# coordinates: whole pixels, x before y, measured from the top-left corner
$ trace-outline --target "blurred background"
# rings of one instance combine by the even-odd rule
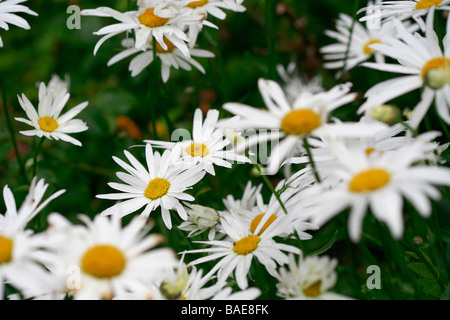
[[[39,81],[48,83],[54,74],[70,80],[70,99],[65,110],[85,101],[89,101],[89,106],[77,116],[88,124],[89,130],[73,136],[84,144],[81,148],[65,142],[45,140],[38,156],[38,176],[50,183],[49,192],[66,188],[66,193],[48,206],[42,216],[55,210],[74,220],[79,212],[93,216],[112,205],[113,201],[96,199],[94,195],[111,192],[107,182],[117,181],[115,173],[122,170],[113,160],[113,155],[124,159],[123,150],[128,149],[138,158],[143,157],[143,148],[129,148],[141,145],[144,139],[169,140],[171,131],[175,128],[191,129],[194,110],[199,107],[206,113],[209,108],[218,109],[226,117],[221,107],[225,102],[240,102],[253,106],[264,106],[257,87],[258,78],[270,78],[280,81],[274,66],[280,64],[285,67],[294,61],[299,72],[307,78],[321,76],[326,90],[341,81],[353,81],[355,90],[361,94],[374,84],[392,75],[360,68],[353,69],[341,79],[336,79],[334,71],[324,70],[319,48],[334,41],[324,34],[325,29],[335,29],[335,22],[340,12],[354,16],[357,9],[365,5],[364,1],[306,0],[245,0],[243,4],[248,10],[242,14],[228,11],[226,20],[209,19],[220,29],[204,28],[198,39],[199,47],[216,53],[213,59],[197,59],[205,67],[206,75],[194,69],[190,72],[172,69],[169,81],[163,85],[158,68],[151,67],[133,78],[128,70],[129,58],[110,67],[106,65],[108,60],[120,50],[121,34],[106,41],[94,57],[93,52],[95,44],[101,38],[91,33],[115,21],[111,18],[81,17],[81,29],[67,29],[66,22],[72,13],[67,13],[68,5],[76,5],[83,9],[92,9],[104,5],[122,12],[135,7],[135,1],[113,0],[102,2],[91,0],[76,1],[46,0],[35,0],[24,3],[40,16],[21,15],[31,24],[31,30],[24,30],[11,25],[9,31],[0,30],[4,45],[0,50],[0,77],[5,89],[7,106],[1,103],[0,108],[7,107],[13,117],[24,116],[16,96],[23,93],[37,106]],[[359,298],[388,298],[392,295],[411,297],[413,290],[410,284],[401,282],[390,287],[391,292],[377,290],[369,292],[365,289],[366,269],[374,260],[383,256],[382,242],[375,229],[370,236],[377,240],[367,243],[369,254],[347,240],[345,217],[338,217],[303,244],[305,252],[321,251],[340,258],[338,291]],[[238,199],[249,179],[255,184],[264,183],[251,165],[240,165],[231,170],[218,168],[214,177],[208,176],[191,191],[198,203],[218,209],[223,209],[222,199],[231,193]],[[19,169],[3,113],[0,119],[0,186],[8,185],[12,188],[18,204],[28,189],[19,180]],[[21,155],[30,171],[37,143],[35,138],[22,136],[18,132],[28,126],[12,120]],[[176,230],[168,231],[157,224],[156,229],[168,237],[168,245],[184,251],[186,244]],[[342,109],[335,115],[345,120],[357,119],[355,112],[361,99]],[[450,226],[448,214],[450,208],[448,195],[438,205],[442,226]],[[257,276],[264,280],[263,297],[273,297],[273,281],[261,271]],[[415,236],[427,240],[427,230],[417,215],[411,215],[412,222],[420,232]],[[265,19],[266,2],[272,11],[270,26]],[[398,266],[389,265],[393,278],[402,272]],[[367,215],[365,230],[376,223]],[[431,247],[428,254],[439,257],[438,249]],[[264,186],[263,191],[267,201],[270,196],[270,190]],[[270,177],[274,186],[283,175]],[[414,93],[404,103],[414,105]],[[0,202],[0,212],[4,212],[3,202]]]

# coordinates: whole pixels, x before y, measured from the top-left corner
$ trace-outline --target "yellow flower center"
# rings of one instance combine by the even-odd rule
[[[170,41],[164,37],[163,36],[163,40],[167,47],[167,49],[164,49],[157,41],[156,44],[156,51],[159,53],[170,53],[174,51],[175,47],[175,45]],[[154,43],[149,44],[152,46],[153,44]]]
[[[193,157],[198,157],[196,156],[203,157],[209,154],[209,150],[205,144],[199,143],[192,143],[191,145],[185,148],[185,152],[189,154]]]
[[[372,50],[369,46],[376,43],[381,43],[381,41],[376,39],[374,39],[369,41],[368,41],[364,47],[364,49],[363,50],[366,55],[372,55],[374,53],[373,48]]]
[[[4,263],[7,263],[11,261],[12,257],[13,242],[12,239],[4,237],[0,235],[0,265]]]
[[[265,213],[263,213],[258,215],[252,220],[250,230],[253,234],[260,223]],[[259,236],[276,220],[277,216],[274,214],[272,214],[261,229],[257,236]]]
[[[166,24],[169,20],[169,18],[163,18],[158,16],[154,14],[154,8],[149,8],[143,13],[139,16],[139,19],[140,23],[148,27],[153,28],[162,26]]]
[[[376,151],[375,148],[366,148],[365,152],[367,156],[369,156],[374,152]]]
[[[148,186],[145,191],[144,193],[146,197],[152,200],[155,200],[162,197],[162,196],[166,195],[170,187],[170,184],[168,180],[160,178],[155,178],[149,182]]]
[[[86,273],[91,275],[97,278],[111,278],[119,275],[125,269],[126,260],[123,254],[120,250],[113,246],[109,245],[98,245],[89,249],[84,255],[82,259],[81,264],[82,270]]]
[[[248,236],[243,238],[235,243],[233,249],[237,254],[242,255],[246,255],[251,253],[256,250],[260,241],[261,240],[259,236],[255,235],[250,235]]]
[[[390,174],[383,169],[373,168],[374,169],[369,169],[356,174],[350,182],[349,187],[350,191],[359,193],[368,192],[374,191],[383,187],[390,181]]]
[[[415,7],[416,10],[427,9],[431,8],[433,6],[437,6],[441,4],[443,0],[422,0],[418,1]]]
[[[46,132],[52,132],[58,128],[58,124],[57,121],[50,117],[46,116],[47,117],[43,117],[38,120],[38,123],[41,129],[42,130]]]
[[[321,125],[321,119],[320,115],[313,111],[309,109],[299,109],[289,112],[282,120],[281,125],[281,129],[288,134],[293,135],[309,134],[310,133]]]
[[[203,6],[209,2],[209,0],[197,0],[199,1],[195,1],[191,2],[185,6],[192,8],[196,8],[202,6]]]
[[[320,280],[318,280],[311,285],[304,289],[303,290],[303,291],[306,296],[314,298],[320,295],[321,293],[321,285],[322,281]]]
[[[438,89],[442,88],[445,84],[450,84],[450,59],[443,57],[439,57],[428,61],[422,69],[422,77],[425,81],[428,86],[434,89]]]

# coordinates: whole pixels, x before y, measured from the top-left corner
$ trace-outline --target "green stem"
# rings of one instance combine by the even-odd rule
[[[18,149],[18,145],[15,137],[15,133],[11,120],[8,108],[7,102],[6,91],[4,83],[2,83],[3,95],[3,107],[7,124],[8,129],[10,133],[11,139],[15,152],[16,157],[19,165],[20,171],[23,181],[27,184],[29,183],[28,180],[24,164],[21,157]]]
[[[340,82],[343,82],[344,74],[345,74],[345,70],[347,66],[348,59],[352,40],[354,29],[356,23],[357,17],[357,11],[359,10],[360,6],[360,2],[359,0],[355,0],[355,6],[353,12],[354,12],[353,17],[353,19],[351,27],[348,41],[345,54],[344,60],[344,64],[342,68],[342,72],[340,78]]]
[[[39,141],[38,145],[36,149],[33,161],[33,166],[32,177],[35,177],[37,172],[37,161],[38,155],[42,145],[45,138],[46,137],[41,137]]]
[[[307,153],[308,158],[314,174],[315,178],[318,183],[321,183],[321,179],[319,175],[313,158],[309,143],[307,139],[307,137],[306,136],[303,140],[303,145]]]

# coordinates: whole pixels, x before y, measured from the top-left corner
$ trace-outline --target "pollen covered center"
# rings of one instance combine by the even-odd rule
[[[120,250],[113,246],[109,245],[98,245],[89,249],[84,255],[82,259],[81,264],[82,270],[86,273],[91,275],[97,278],[111,278],[117,276],[122,273],[124,269],[126,264],[126,260],[123,254]]]
[[[12,259],[13,242],[11,238],[4,237],[0,235],[0,265],[4,263],[9,263]]]
[[[312,110],[308,109],[298,109],[290,112],[282,119],[281,125],[281,129],[288,134],[293,135],[309,134],[310,133],[321,125],[321,116]]]
[[[197,1],[193,1],[187,4],[186,6],[191,8],[195,8],[206,5],[209,1],[210,0],[199,0]]]
[[[253,234],[260,223],[265,214],[266,213],[261,213],[254,218],[251,223],[250,230]],[[258,234],[259,237],[276,219],[278,217],[274,214],[272,214],[261,229]]]
[[[432,6],[436,6],[440,5],[443,1],[444,0],[421,0],[419,1],[418,1],[415,7],[416,10],[427,9],[431,8]]]
[[[320,295],[321,293],[321,287],[322,281],[320,280],[318,280],[303,290],[303,292],[306,296],[314,298]]]
[[[199,143],[192,143],[191,145],[185,148],[185,152],[189,154],[193,157],[204,157],[208,155],[209,154],[209,150],[205,144]]]
[[[260,241],[261,240],[259,236],[255,235],[250,235],[248,236],[243,238],[235,243],[233,249],[237,254],[242,255],[246,255],[251,253],[256,250]]]
[[[156,51],[159,53],[170,53],[174,51],[175,47],[175,45],[170,41],[164,37],[163,36],[163,41],[164,43],[167,47],[167,49],[164,49],[159,42],[156,42]],[[151,46],[153,45],[151,42]]]
[[[439,57],[428,61],[422,69],[422,77],[428,86],[434,89],[438,89],[442,88],[445,84],[450,84],[450,59],[445,57]]]
[[[148,27],[153,28],[162,26],[166,24],[169,20],[169,18],[165,18],[157,16],[154,12],[155,8],[149,8],[143,13],[138,18],[140,23]]]
[[[56,120],[50,117],[46,116],[47,117],[43,117],[38,120],[38,123],[41,129],[42,130],[46,132],[52,132],[58,128],[58,124]]]
[[[372,48],[370,48],[370,45],[377,43],[381,43],[381,41],[377,39],[373,39],[369,41],[365,44],[363,50],[366,55],[372,55],[374,52]]]
[[[389,183],[391,176],[386,170],[377,168],[373,168],[361,172],[355,175],[351,181],[350,180],[349,189],[350,191],[359,193],[368,192],[374,191],[383,187]]]
[[[160,178],[155,178],[149,182],[148,187],[146,188],[144,193],[146,197],[152,200],[155,200],[162,197],[167,194],[168,191],[170,187],[170,183],[168,180]]]

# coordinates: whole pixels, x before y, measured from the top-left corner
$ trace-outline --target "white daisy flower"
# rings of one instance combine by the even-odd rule
[[[403,76],[382,82],[369,89],[365,95],[367,101],[360,107],[359,112],[369,112],[374,107],[418,89],[423,88],[421,100],[414,109],[409,124],[414,128],[418,127],[432,104],[435,100],[438,115],[445,121],[450,124],[450,53],[450,45],[447,36],[444,42],[444,51],[441,49],[438,38],[434,30],[433,14],[435,10],[430,10],[427,20],[427,28],[425,37],[418,34],[412,35],[398,20],[394,20],[399,39],[391,38],[386,40],[382,43],[371,45],[371,48],[391,58],[397,60],[399,64],[383,63],[364,63],[363,66],[382,71],[404,74]],[[450,22],[447,27],[447,34],[450,34]]]
[[[55,90],[51,90],[42,82],[39,88],[39,102],[37,112],[33,105],[24,94],[18,97],[19,103],[26,113],[28,119],[22,118],[14,118],[17,120],[33,127],[33,130],[20,131],[21,135],[43,137],[49,139],[62,140],[78,146],[82,145],[80,141],[68,135],[70,133],[79,133],[87,130],[88,128],[84,122],[78,119],[72,119],[88,106],[88,102],[84,102],[74,107],[63,115],[61,113],[64,107],[70,98],[70,94],[63,88],[55,98],[53,95]]]
[[[188,27],[188,35],[190,40],[189,44],[192,48],[194,46],[197,40],[198,35],[201,31],[204,25],[206,26],[218,29],[216,25],[207,20],[209,14],[210,15],[218,19],[223,20],[226,18],[226,14],[224,10],[232,10],[236,12],[243,12],[247,9],[233,0],[196,0],[194,1],[190,0],[184,8],[186,12],[194,16],[201,17],[198,24],[190,24]]]
[[[304,257],[300,255],[297,263],[293,254],[289,255],[289,268],[284,267],[280,267],[277,273],[276,277],[278,281],[277,286],[277,295],[287,300],[342,300],[353,299],[348,297],[331,291],[336,284],[337,280],[337,274],[336,269],[338,262],[336,258],[331,258],[327,256],[310,256]]]
[[[396,19],[405,20],[411,18],[419,24],[423,31],[427,28],[423,20],[423,16],[427,15],[431,9],[444,10],[450,10],[450,0],[413,0],[411,1],[379,1],[375,6],[371,7],[371,13],[364,16],[360,21],[365,21],[373,19],[382,20],[387,21],[385,20]],[[360,9],[358,13],[367,11],[369,7]]]
[[[42,201],[48,186],[43,179],[39,180],[33,178],[29,191],[21,206],[17,209],[16,203],[13,194],[7,185],[3,189],[3,198],[6,208],[6,213],[0,216],[0,299],[4,299],[4,284],[7,283],[24,292],[32,292],[42,285],[41,280],[47,272],[43,265],[51,266],[58,258],[54,255],[53,248],[54,243],[50,243],[43,241],[42,234],[34,234],[32,230],[27,228],[28,223],[37,215],[53,200],[61,195],[66,190],[61,190],[53,194],[45,200]]]
[[[194,114],[192,134],[192,139],[186,139],[178,143],[148,140],[143,141],[159,147],[172,149],[174,156],[178,157],[178,162],[186,164],[201,164],[205,171],[212,175],[215,175],[214,165],[231,168],[233,163],[248,163],[249,159],[245,156],[237,153],[235,149],[228,149],[231,143],[224,135],[222,131],[216,128],[219,116],[219,111],[212,109],[208,111],[204,121],[201,109],[197,108]]]
[[[186,204],[186,211],[188,215],[188,220],[180,224],[178,228],[189,233],[186,237],[193,237],[205,232],[208,232],[208,239],[213,241],[216,234],[216,227],[219,222],[219,213],[215,209],[208,207],[200,205],[194,204]]]
[[[296,247],[277,242],[272,238],[286,232],[290,227],[291,222],[287,216],[275,219],[261,234],[260,232],[267,221],[268,217],[263,218],[253,234],[251,233],[246,225],[236,216],[227,215],[221,218],[221,224],[225,232],[229,236],[225,240],[203,241],[195,242],[211,246],[208,248],[185,251],[185,253],[209,253],[209,255],[192,261],[189,265],[193,266],[210,261],[220,259],[212,269],[211,269],[206,276],[214,275],[217,271],[217,279],[219,283],[225,282],[234,270],[235,278],[238,286],[241,290],[248,288],[248,282],[247,278],[253,258],[256,257],[260,263],[264,265],[270,274],[275,275],[275,270],[277,265],[282,265],[288,262],[288,257],[283,251],[299,254],[301,251]]]
[[[320,192],[313,204],[308,209],[308,215],[312,222],[320,226],[350,206],[349,225],[349,236],[355,242],[360,240],[362,232],[363,221],[369,207],[375,218],[386,224],[389,228],[393,237],[399,240],[403,235],[403,196],[407,199],[423,217],[429,217],[432,213],[430,199],[435,200],[440,199],[440,192],[434,185],[450,185],[450,169],[443,167],[431,166],[417,163],[425,159],[430,149],[429,137],[419,137],[395,150],[380,152],[373,152],[368,156],[366,150],[348,149],[342,141],[331,139],[330,145],[340,165],[334,172],[333,176],[337,182],[333,187],[327,190],[320,188]]]
[[[229,194],[222,200],[224,205],[229,212],[234,212],[239,213],[239,209],[249,210],[257,206],[257,200],[261,195],[261,190],[263,186],[261,183],[257,186],[253,186],[251,181],[248,181],[245,187],[240,199],[235,199],[233,195]]]
[[[178,262],[174,252],[168,248],[155,248],[165,240],[161,235],[149,233],[153,226],[144,219],[137,216],[124,226],[119,216],[106,217],[98,215],[92,220],[84,215],[77,216],[84,224],[72,224],[61,215],[57,216],[53,215],[50,219],[52,233],[59,233],[59,237],[65,240],[60,242],[59,255],[67,267],[66,281],[61,284],[72,284],[66,290],[72,298],[79,300],[113,299],[118,294],[140,292],[147,282],[158,281],[165,274],[166,270],[175,266]],[[77,273],[70,273],[71,270],[77,270]],[[70,278],[77,276],[76,281]]]
[[[32,15],[37,16],[38,14],[27,7],[20,4],[28,0],[0,0],[0,28],[5,30],[9,30],[8,24],[11,24],[27,30],[31,28],[27,21],[21,17],[15,13],[24,13]],[[3,42],[0,36],[0,47],[3,47]]]
[[[122,46],[126,49],[114,56],[108,61],[107,65],[110,66],[132,55],[136,55],[131,61],[129,65],[129,71],[131,71],[131,76],[134,77],[141,73],[143,70],[153,62],[155,56],[161,60],[161,74],[163,82],[167,82],[170,76],[170,72],[172,68],[177,69],[182,69],[188,71],[192,71],[192,66],[194,67],[204,74],[205,70],[201,64],[193,58],[210,58],[215,57],[213,53],[206,50],[195,48],[189,48],[189,58],[184,54],[164,36],[163,41],[167,44],[167,49],[162,48],[160,44],[156,42],[156,54],[153,50],[153,46],[152,42],[147,43],[144,51],[134,48],[134,39],[124,39],[122,42]]]
[[[279,63],[276,67],[278,75],[282,79],[283,83],[283,89],[286,94],[287,99],[289,103],[294,103],[295,101],[301,94],[304,91],[310,92],[312,94],[316,94],[326,90],[322,87],[322,79],[320,76],[316,76],[308,80],[305,75],[300,75],[295,62],[291,62],[285,67]]]
[[[145,218],[149,217],[150,213],[160,207],[163,221],[169,230],[172,226],[170,210],[176,210],[178,214],[183,220],[187,220],[187,214],[185,209],[180,201],[194,201],[194,197],[185,192],[203,178],[205,174],[201,166],[179,164],[175,164],[172,160],[172,151],[166,150],[162,155],[156,151],[154,154],[151,145],[147,144],[145,148],[145,153],[147,168],[142,165],[132,154],[125,150],[124,153],[131,165],[116,157],[113,157],[114,161],[129,173],[118,172],[117,177],[125,183],[118,183],[112,182],[107,185],[121,192],[122,193],[105,194],[97,195],[97,198],[115,200],[126,200],[115,205],[103,211],[101,215],[118,215],[122,217],[145,207],[141,215]]]
[[[267,165],[262,172],[266,174],[276,174],[284,160],[291,156],[291,152],[296,150],[295,146],[303,141],[306,136],[318,134],[326,129],[326,125],[331,112],[344,105],[351,102],[356,98],[356,94],[349,92],[352,85],[348,83],[336,86],[330,90],[314,94],[308,91],[303,91],[293,104],[289,103],[284,92],[277,82],[261,79],[258,82],[259,89],[268,110],[261,109],[237,103],[226,103],[223,108],[236,116],[219,122],[219,127],[230,129],[238,128],[245,130],[256,130],[265,129],[267,131],[250,136],[245,143],[239,145],[236,151],[271,141],[279,141],[272,149],[267,160]]]
[[[331,38],[337,40],[337,43],[326,45],[319,50],[324,56],[325,61],[324,67],[328,69],[340,69],[344,71],[350,70],[357,66],[361,63],[374,57],[377,62],[381,63],[385,62],[384,56],[379,52],[373,50],[370,45],[376,43],[383,43],[385,38],[393,35],[394,28],[391,23],[384,23],[379,29],[373,28],[368,28],[355,20],[351,17],[345,14],[340,14],[336,26],[336,31],[326,30],[325,34]],[[340,77],[340,73],[336,76]]]
[[[119,23],[104,27],[93,34],[103,36],[97,43],[94,50],[94,55],[96,54],[100,46],[107,40],[121,33],[134,31],[135,35],[135,48],[141,50],[145,50],[147,45],[154,38],[164,50],[168,50],[168,46],[164,41],[164,37],[168,40],[183,53],[186,57],[190,56],[187,44],[190,41],[184,31],[185,26],[193,23],[197,24],[200,17],[192,16],[182,10],[187,1],[163,0],[139,0],[137,4],[139,9],[123,13],[107,7],[100,7],[96,9],[81,10],[81,14],[89,16],[111,17],[119,21]]]

